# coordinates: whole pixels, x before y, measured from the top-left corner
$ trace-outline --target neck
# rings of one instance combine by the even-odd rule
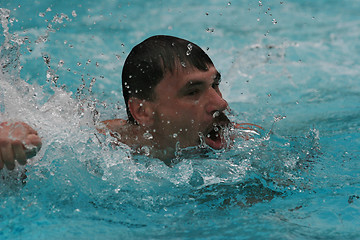
[[[174,142],[174,146],[169,146],[169,143],[164,143],[161,138],[162,137],[152,133],[151,129],[146,128],[135,124],[128,123],[123,129],[122,133],[120,133],[121,137],[120,141],[125,144],[129,146],[141,154],[145,154],[158,159],[162,160],[165,164],[169,165],[171,164],[171,160],[175,158],[176,149],[176,145]]]

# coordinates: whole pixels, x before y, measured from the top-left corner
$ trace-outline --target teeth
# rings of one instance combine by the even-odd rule
[[[213,118],[215,118],[219,116],[220,116],[220,112],[218,111],[217,111],[213,113]]]

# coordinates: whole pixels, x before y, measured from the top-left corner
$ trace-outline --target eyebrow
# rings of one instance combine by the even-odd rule
[[[189,80],[182,88],[182,89],[186,89],[190,87],[201,85],[204,85],[205,84],[203,80],[193,79],[194,80]],[[217,71],[214,77],[213,76],[214,82],[218,82],[217,83],[221,81],[221,74],[218,72]]]
[[[204,80],[198,79],[191,79],[177,92],[180,94],[184,94],[187,90],[198,87],[202,87],[206,85],[206,82]],[[213,83],[220,83],[221,79],[221,74],[217,71],[213,77]]]

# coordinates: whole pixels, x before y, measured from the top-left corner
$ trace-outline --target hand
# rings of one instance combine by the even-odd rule
[[[38,135],[37,132],[28,125],[22,122],[15,122],[11,123],[7,122],[2,122],[4,123],[0,123],[0,171],[5,165],[7,169],[12,170],[15,168],[15,161],[16,159],[20,165],[25,165],[28,158],[35,156],[41,146],[41,139]]]

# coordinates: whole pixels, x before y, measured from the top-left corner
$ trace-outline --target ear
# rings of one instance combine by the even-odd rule
[[[152,125],[154,121],[153,116],[153,106],[152,102],[133,97],[131,97],[128,102],[128,106],[131,114],[139,125],[146,126],[150,126]]]

